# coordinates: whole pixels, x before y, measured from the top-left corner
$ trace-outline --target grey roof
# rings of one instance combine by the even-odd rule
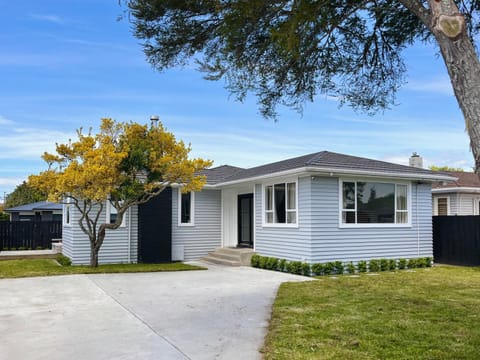
[[[212,185],[216,184],[223,181],[228,178],[236,174],[236,173],[245,169],[238,167],[227,165],[224,165],[213,168],[204,170],[200,172],[201,175],[205,175],[207,178],[207,184]]]
[[[62,204],[55,203],[46,201],[40,201],[42,202],[37,202],[18,206],[3,210],[6,212],[11,212],[32,211],[53,211],[62,210]]]
[[[427,175],[429,177],[441,177],[446,175],[434,171],[370,159],[348,155],[325,151],[309,154],[272,163],[247,169],[237,171],[228,177],[225,177],[221,182],[237,181],[281,172],[291,170],[307,167],[322,169],[353,170],[366,173],[371,172],[384,173],[388,175],[401,173],[419,177]]]

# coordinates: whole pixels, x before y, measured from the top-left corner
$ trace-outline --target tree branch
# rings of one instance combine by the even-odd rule
[[[424,7],[422,3],[420,1],[416,0],[398,0],[398,1],[417,16],[428,29],[432,30],[432,14],[430,10]]]

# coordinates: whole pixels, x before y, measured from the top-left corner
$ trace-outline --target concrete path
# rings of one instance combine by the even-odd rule
[[[308,278],[244,267],[233,268],[209,265],[209,271],[193,271],[165,273],[111,274],[65,276],[0,280],[0,359],[63,359],[87,360],[102,359],[261,359],[258,351],[262,346],[271,309],[279,284],[285,281],[304,281]]]

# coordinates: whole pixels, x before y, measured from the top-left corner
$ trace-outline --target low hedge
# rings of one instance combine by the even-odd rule
[[[251,257],[251,266],[258,268],[283,272],[299,275],[310,276],[338,275],[346,273],[350,274],[370,272],[391,271],[407,269],[422,268],[431,267],[433,258],[429,257],[406,259],[402,258],[398,259],[372,259],[368,261],[363,260],[359,261],[355,264],[352,262],[345,263],[338,261],[323,263],[317,263],[311,264],[300,261],[290,261],[273,257],[267,257],[256,254]]]

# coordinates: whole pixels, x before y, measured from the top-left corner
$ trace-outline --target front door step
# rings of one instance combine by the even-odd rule
[[[253,256],[254,252],[251,248],[219,248],[212,252],[211,252],[206,256],[201,258],[201,260],[212,263],[230,266],[250,266],[251,257]]]

